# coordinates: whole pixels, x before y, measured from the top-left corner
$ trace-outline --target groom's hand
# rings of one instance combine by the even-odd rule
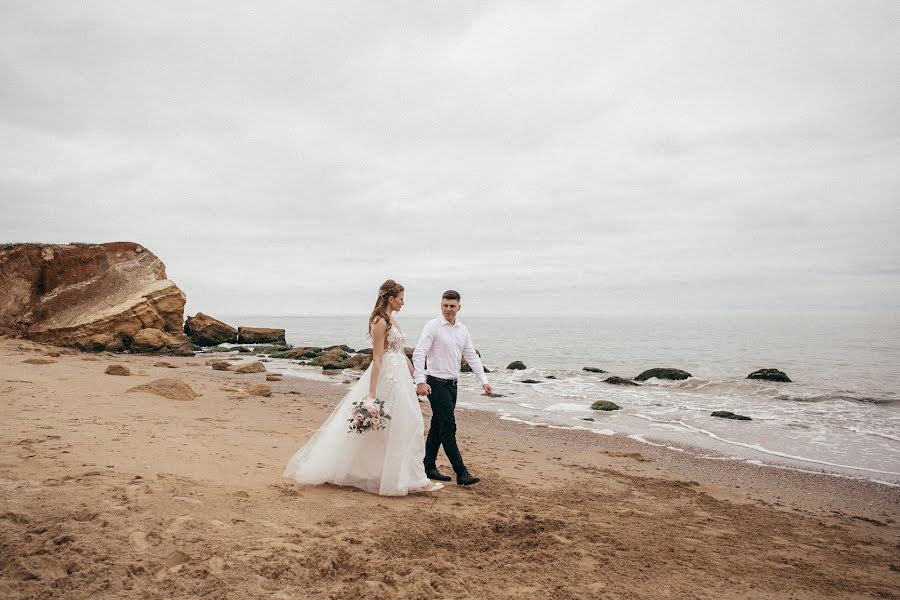
[[[427,383],[421,383],[416,385],[416,389],[417,395],[422,396],[426,396],[431,395],[432,391],[430,387]]]
[[[489,384],[484,384],[483,387],[484,391],[486,395],[490,395],[493,394],[493,390],[491,385]]]

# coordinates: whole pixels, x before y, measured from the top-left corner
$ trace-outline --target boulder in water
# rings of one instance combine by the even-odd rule
[[[514,361],[507,366],[508,371],[509,370],[523,370],[527,368],[525,364],[521,361],[516,360],[518,361]]]
[[[583,371],[594,373],[603,373],[607,372],[602,369],[595,367],[583,367]]]
[[[591,405],[591,409],[596,410],[607,411],[611,411],[620,410],[621,407],[610,401],[600,400],[595,402]]]
[[[747,379],[763,380],[779,382],[791,382],[792,380],[783,372],[777,369],[771,368],[766,369],[760,369],[748,375]]]
[[[710,416],[721,418],[736,420],[752,420],[749,416],[739,415],[729,411],[714,411]]]
[[[684,380],[693,376],[689,373],[682,370],[670,368],[655,368],[644,371],[635,378],[638,381],[645,381],[651,378],[674,380]]]

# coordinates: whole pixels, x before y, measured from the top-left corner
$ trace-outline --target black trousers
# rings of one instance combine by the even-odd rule
[[[456,442],[456,423],[454,413],[457,400],[457,388],[456,381],[439,380],[428,375],[427,382],[431,388],[432,392],[428,397],[432,411],[430,427],[426,440],[425,449],[424,465],[426,469],[434,469],[439,448],[443,445],[444,451],[454,470],[458,475],[466,470]]]

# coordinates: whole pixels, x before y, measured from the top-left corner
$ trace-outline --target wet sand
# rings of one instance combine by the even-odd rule
[[[285,463],[336,404],[346,385],[292,378],[266,383],[264,373],[246,374],[211,370],[204,357],[186,358],[68,353],[45,358],[49,346],[3,339],[0,346],[0,592],[1,598],[685,598],[900,598],[900,541],[897,524],[900,490],[878,484],[723,461],[702,460],[621,437],[511,423],[479,411],[458,411],[460,444],[470,468],[484,480],[472,488],[449,487],[437,493],[389,499],[334,486],[303,487],[279,476]],[[202,395],[192,401],[180,401],[126,389],[162,377],[178,377]],[[274,390],[270,397],[249,396],[233,391],[264,382]],[[111,363],[129,367],[130,377],[103,374]],[[23,360],[42,357],[56,362],[25,364]],[[163,360],[177,368],[153,366]]]

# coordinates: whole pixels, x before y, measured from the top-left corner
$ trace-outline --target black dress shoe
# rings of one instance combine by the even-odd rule
[[[433,480],[442,481],[451,481],[452,478],[439,472],[436,467],[430,469],[426,469],[426,475],[429,479]]]
[[[461,473],[457,474],[457,484],[461,486],[466,486],[476,484],[481,480],[479,478],[472,475],[466,470]]]

